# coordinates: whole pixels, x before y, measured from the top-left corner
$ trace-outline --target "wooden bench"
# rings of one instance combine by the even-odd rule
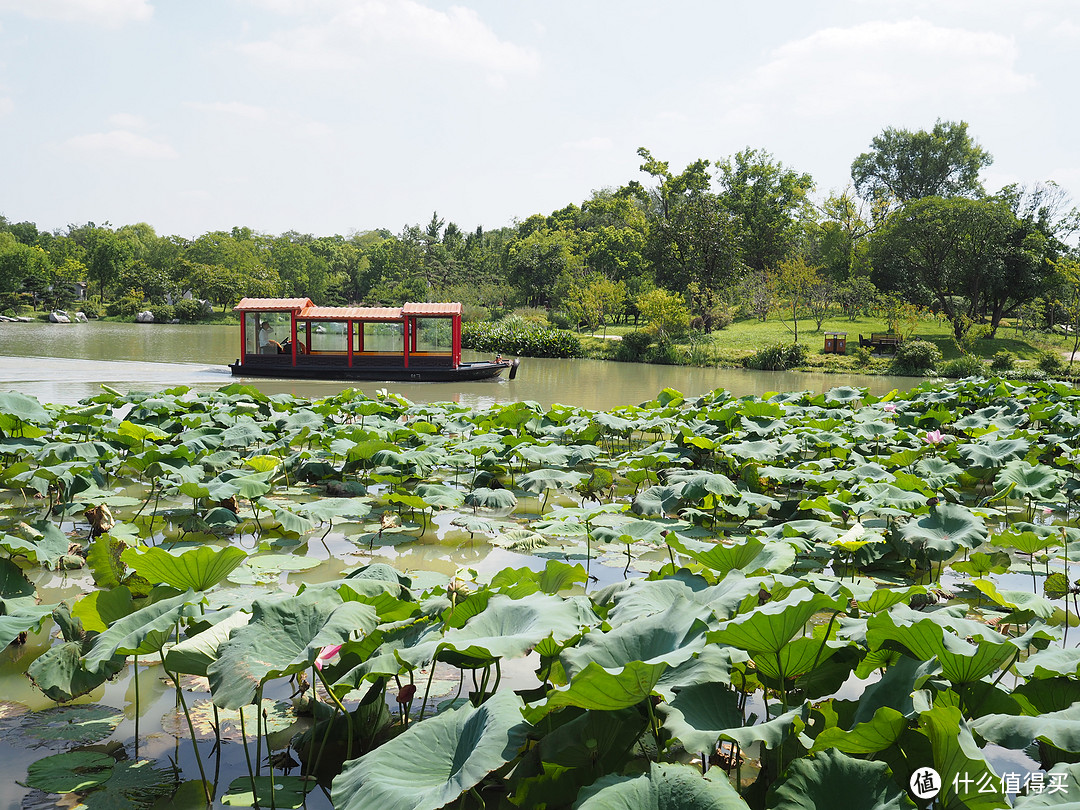
[[[895,353],[897,348],[903,341],[902,336],[891,333],[872,333],[869,339],[865,338],[860,333],[859,338],[860,346],[873,349],[889,350]]]

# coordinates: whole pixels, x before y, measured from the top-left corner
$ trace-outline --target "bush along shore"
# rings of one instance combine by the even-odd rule
[[[477,409],[354,392],[312,402],[235,385],[202,396],[182,388],[124,396],[110,390],[74,406],[45,406],[22,394],[0,393],[0,633],[9,678],[28,676],[51,708],[3,703],[0,732],[38,757],[18,779],[39,800],[139,808],[182,792],[240,806],[297,806],[315,789],[346,810],[434,810],[441,807],[831,807],[840,789],[852,808],[914,807],[910,786],[931,783],[944,807],[1036,807],[1023,785],[1080,785],[1078,585],[1072,565],[1080,538],[1080,392],[1064,384],[993,379],[930,384],[876,398],[858,387],[737,399],[721,391],[690,399],[666,388],[653,401],[603,412],[520,403]],[[99,685],[150,669],[175,692],[177,709],[161,721],[191,751],[181,771],[144,742],[148,728],[119,723],[144,711],[137,679],[101,703]],[[482,561],[484,543],[513,565],[447,567],[443,559]],[[64,570],[66,597],[40,587]]]

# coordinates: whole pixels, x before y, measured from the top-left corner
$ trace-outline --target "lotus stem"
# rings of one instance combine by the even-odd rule
[[[138,655],[133,655],[133,672],[134,684],[135,706],[134,729],[135,742],[134,744],[136,761],[139,757],[139,725],[140,703],[139,675],[138,664]]]
[[[437,663],[433,658],[426,687],[417,722],[423,721],[429,696]],[[464,674],[462,669],[462,679]]]
[[[163,669],[172,681],[184,713],[189,731],[196,760],[203,786],[204,795],[208,806],[213,803],[213,798],[203,765],[201,755],[198,748],[196,736],[191,715],[177,677],[165,667],[164,655],[163,650],[158,650]]]
[[[252,764],[248,747],[243,707],[237,712],[239,713],[242,740],[249,777],[251,782],[253,795],[257,796],[256,789],[255,775],[255,770]]]
[[[327,680],[321,669],[316,667],[316,671],[319,677],[335,705],[337,709],[344,713],[347,730],[347,741],[346,748],[347,752],[346,759],[351,761],[352,757],[353,727],[351,713],[347,711],[340,701],[336,694]]]

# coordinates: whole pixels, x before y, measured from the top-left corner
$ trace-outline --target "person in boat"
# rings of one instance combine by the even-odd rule
[[[271,325],[267,322],[263,322],[260,327],[259,336],[259,343],[260,353],[265,354],[277,354],[282,352],[282,347],[278,342],[272,339],[271,332]]]

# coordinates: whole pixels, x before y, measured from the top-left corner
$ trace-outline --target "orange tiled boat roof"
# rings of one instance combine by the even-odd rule
[[[329,307],[315,306],[311,300],[306,298],[288,298],[284,299],[262,298],[244,298],[234,307],[234,311],[295,311],[298,318],[310,320],[341,320],[396,321],[405,316],[448,316],[461,315],[462,306],[459,302],[447,303],[421,303],[409,302],[400,307]]]

